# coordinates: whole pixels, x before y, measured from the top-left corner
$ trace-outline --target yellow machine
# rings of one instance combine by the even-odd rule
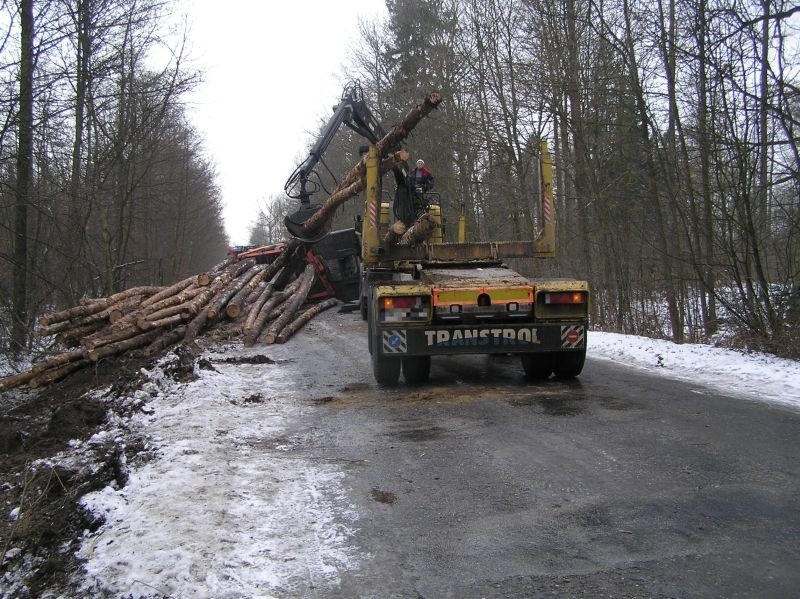
[[[547,143],[542,142],[540,154],[542,229],[534,241],[465,243],[466,229],[463,205],[458,221],[458,243],[443,243],[441,208],[432,202],[427,210],[436,225],[432,237],[419,246],[386,246],[383,241],[389,226],[390,211],[387,204],[380,204],[381,186],[378,159],[373,145],[366,159],[365,207],[361,235],[362,280],[360,293],[362,313],[368,322],[369,345],[375,379],[383,385],[397,384],[401,373],[407,383],[416,384],[428,380],[432,356],[468,353],[519,353],[526,377],[535,379],[546,378],[553,374],[561,379],[575,377],[581,372],[585,361],[589,294],[587,282],[568,279],[527,279],[501,263],[504,258],[527,256],[555,258],[555,236],[552,165]]]

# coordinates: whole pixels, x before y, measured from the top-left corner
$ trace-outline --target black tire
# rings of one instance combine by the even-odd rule
[[[360,302],[360,309],[362,320],[367,321],[368,319],[368,308],[367,301],[366,297],[361,297]]]
[[[401,359],[398,357],[387,357],[380,354],[380,344],[374,311],[374,298],[370,297],[367,307],[368,315],[368,325],[369,347],[370,351],[374,377],[378,384],[386,386],[393,386],[397,385],[401,369]]]
[[[553,368],[556,378],[563,379],[568,379],[577,377],[582,371],[585,362],[586,350],[570,352],[564,352],[556,354]]]
[[[374,378],[380,385],[393,386],[397,385],[401,369],[401,358],[388,358],[382,355],[375,349],[372,354],[372,361]]]
[[[403,375],[407,384],[412,385],[417,385],[425,383],[429,378],[431,363],[431,356],[410,356],[402,358],[402,365]]]
[[[553,371],[554,365],[553,355],[549,353],[526,353],[520,355],[525,377],[530,380],[544,380],[548,378]]]

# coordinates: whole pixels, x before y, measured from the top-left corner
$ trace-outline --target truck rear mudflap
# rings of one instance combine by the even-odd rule
[[[390,357],[422,356],[456,354],[521,353],[585,351],[586,345],[587,327],[585,322],[573,323],[527,323],[472,325],[455,325],[387,326],[375,327],[372,350],[383,356]]]

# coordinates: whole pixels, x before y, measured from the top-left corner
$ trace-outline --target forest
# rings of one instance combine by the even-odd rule
[[[360,82],[370,107],[387,129],[428,91],[438,90],[446,100],[408,139],[409,149],[433,171],[444,214],[450,218],[445,240],[454,240],[456,215],[464,204],[470,241],[530,239],[541,223],[536,196],[538,141],[547,139],[555,159],[559,258],[553,261],[520,260],[513,265],[526,275],[571,275],[591,282],[593,328],[667,338],[680,342],[718,342],[800,358],[800,78],[800,7],[783,0],[389,0],[386,18],[362,22],[343,71]],[[183,97],[199,82],[199,74],[186,69],[181,47],[172,47],[167,62],[154,67],[146,58],[153,47],[164,45],[162,12],[170,7],[160,0],[21,0],[3,3],[3,19],[9,24],[0,49],[0,315],[0,341],[7,350],[29,346],[38,313],[134,285],[166,284],[213,265],[226,252],[220,195],[200,138],[188,123]],[[362,140],[345,129],[329,149],[318,179],[323,193],[356,162]],[[285,239],[282,218],[295,204],[275,190],[253,227],[252,244]],[[357,200],[343,207],[336,225],[348,228],[361,207]]]
[[[164,24],[172,7],[160,0],[7,0],[0,7],[0,161],[0,344],[7,353],[21,353],[32,345],[36,317],[45,312],[76,304],[83,297],[100,297],[139,284],[163,285],[207,268],[226,254],[227,242],[213,167],[203,154],[202,141],[189,123],[183,98],[200,80],[200,74],[186,68],[182,47],[166,47],[166,40],[172,39]],[[165,60],[153,61],[153,55],[166,56]]]
[[[347,71],[362,82],[371,105],[383,122],[391,122],[425,89],[438,89],[446,99],[436,115],[422,123],[408,144],[435,174],[443,210],[454,223],[461,203],[465,204],[471,240],[530,239],[540,218],[535,200],[538,140],[546,137],[556,158],[559,259],[553,264],[525,260],[515,265],[527,275],[566,274],[589,280],[593,290],[592,323],[595,328],[693,342],[722,342],[799,357],[800,277],[800,6],[777,0],[388,0],[386,21],[362,23],[360,43],[353,50]],[[286,204],[279,199],[263,214],[255,236],[271,230]],[[357,141],[345,143],[338,155],[351,162]]]

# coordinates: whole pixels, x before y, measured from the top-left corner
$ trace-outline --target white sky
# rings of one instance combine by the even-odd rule
[[[357,41],[359,19],[372,20],[386,13],[384,0],[297,0],[285,2],[242,0],[225,4],[215,0],[181,0],[179,10],[189,18],[190,54],[193,65],[205,71],[205,80],[191,97],[190,118],[206,141],[207,152],[216,166],[225,206],[224,217],[231,244],[246,244],[249,226],[255,219],[260,201],[282,192],[284,183],[299,161],[306,157],[312,133],[338,101],[346,78],[341,73],[348,51]]]

